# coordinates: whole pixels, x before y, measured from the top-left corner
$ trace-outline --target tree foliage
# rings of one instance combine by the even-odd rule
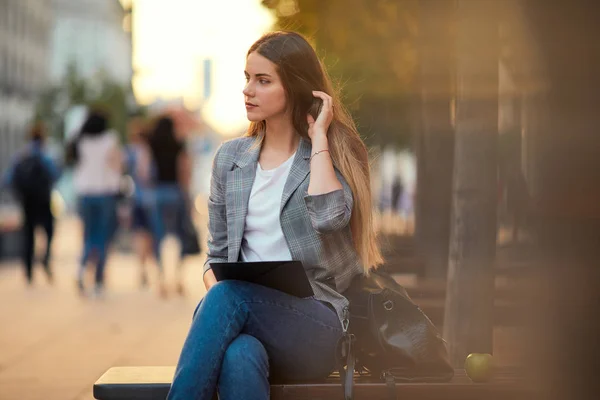
[[[63,140],[64,116],[71,107],[78,105],[85,105],[91,107],[99,107],[107,111],[110,116],[110,126],[117,131],[121,138],[125,138],[127,118],[134,108],[132,90],[130,86],[124,86],[114,81],[105,72],[99,71],[92,79],[86,79],[79,74],[75,64],[71,64],[68,68],[63,81],[44,90],[41,94],[36,105],[35,119],[44,121],[51,135],[56,139]]]
[[[362,132],[373,143],[392,143],[403,145],[408,143],[409,104],[415,91],[415,78],[417,66],[416,45],[418,0],[264,0],[263,5],[271,10],[277,17],[276,28],[298,31],[310,39],[321,57],[334,81],[343,89],[344,99],[358,122]]]

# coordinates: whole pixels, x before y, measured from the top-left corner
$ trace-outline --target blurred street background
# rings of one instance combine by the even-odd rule
[[[374,211],[386,268],[405,287],[447,339],[453,364],[460,368],[468,352],[492,352],[497,365],[521,368],[540,390],[541,399],[591,398],[597,355],[600,223],[599,49],[600,5],[589,0],[23,0],[0,0],[0,383],[0,399],[90,399],[93,382],[109,367],[120,365],[175,365],[195,306],[204,293],[202,281],[211,161],[219,143],[244,134],[247,124],[242,93],[246,50],[262,33],[277,29],[295,30],[307,35],[326,65],[371,152]],[[20,162],[29,154],[43,154],[44,165],[56,173],[48,185],[48,217],[43,212],[44,205],[24,203],[15,189]],[[100,200],[89,187],[113,170],[93,171],[82,167],[97,151],[113,158],[118,174]],[[167,172],[178,157],[186,158],[186,177],[148,178],[149,165],[158,158]],[[83,156],[76,151],[86,132],[113,145],[114,153],[99,145]],[[46,232],[51,232],[51,253],[46,251]],[[151,245],[152,236],[163,240],[158,250]]]
[[[24,289],[22,268],[17,262],[3,261],[0,270],[0,318],[2,325],[0,332],[0,399],[93,399],[92,385],[104,371],[114,365],[175,365],[195,308],[204,291],[199,267],[191,268],[185,278],[189,285],[189,294],[185,297],[176,297],[165,300],[158,297],[154,291],[139,289],[135,258],[130,254],[114,252],[110,259],[111,270],[107,280],[111,293],[102,301],[78,298],[73,280],[81,245],[79,222],[73,218],[65,218],[58,223],[54,257],[55,283],[51,286],[45,284],[42,270],[35,271],[34,279],[38,282],[35,287]],[[201,265],[204,257],[193,257],[188,260],[190,265]],[[169,242],[166,247],[171,250],[174,246]]]

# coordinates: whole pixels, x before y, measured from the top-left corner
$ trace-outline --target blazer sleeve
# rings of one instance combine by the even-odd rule
[[[210,269],[211,262],[226,262],[228,257],[227,219],[225,189],[226,182],[225,178],[227,169],[221,156],[223,145],[221,145],[217,151],[213,160],[210,188],[210,192],[208,200],[208,220],[207,258],[203,268],[203,273]]]
[[[304,198],[306,204],[313,228],[320,233],[328,233],[340,230],[347,226],[351,218],[353,203],[353,194],[348,184],[339,171],[336,169],[336,174],[343,188],[327,193],[316,195],[311,195],[307,194]]]

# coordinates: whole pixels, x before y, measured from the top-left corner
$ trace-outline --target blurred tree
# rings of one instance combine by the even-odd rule
[[[492,353],[493,347],[494,303],[494,264],[496,247],[497,197],[497,168],[499,45],[498,12],[499,3],[495,0],[456,0],[456,69],[457,83],[456,97],[454,174],[452,188],[452,200],[449,264],[443,334],[447,341],[451,363],[457,368],[461,367],[469,353]]]
[[[277,18],[276,28],[298,31],[309,38],[339,87],[343,89],[344,99],[359,124],[361,132],[371,144],[394,144],[401,147],[410,144],[410,101],[415,89],[415,76],[417,64],[415,41],[417,30],[416,16],[418,0],[263,0],[263,5],[273,11]]]
[[[127,89],[120,85],[108,79],[103,79],[100,92],[97,99],[95,99],[95,103],[100,105],[108,109],[111,120],[111,127],[117,131],[122,139],[122,140],[126,140],[126,126],[128,117],[130,113],[127,103]]]
[[[83,78],[79,73],[76,66],[73,62],[68,68],[62,83],[49,87],[41,93],[36,106],[35,118],[44,121],[52,137],[62,141],[63,137],[64,116],[69,109],[76,105],[83,105],[102,108],[110,114],[110,126],[118,132],[121,140],[125,139],[127,119],[129,115],[137,110],[137,106],[129,104],[133,96],[131,87],[122,85],[115,82],[104,71],[100,71],[93,77],[89,79]]]
[[[57,87],[53,86],[43,91],[39,96],[35,110],[34,120],[39,120],[44,122],[50,136],[56,139],[62,139],[62,134],[59,135],[58,132],[61,132],[61,112],[62,108],[60,104],[61,94],[61,89]]]
[[[86,104],[87,94],[89,90],[87,87],[87,83],[79,74],[76,63],[73,62],[68,65],[66,74],[64,78],[64,85],[70,104]]]
[[[445,279],[447,272],[450,232],[451,189],[453,170],[454,148],[454,128],[452,124],[452,103],[454,96],[455,50],[455,36],[454,32],[455,6],[454,1],[423,0],[419,1],[419,23],[420,29],[419,42],[419,72],[421,98],[420,129],[416,142],[417,158],[417,191],[415,231],[419,253],[425,262],[424,274],[425,278]]]

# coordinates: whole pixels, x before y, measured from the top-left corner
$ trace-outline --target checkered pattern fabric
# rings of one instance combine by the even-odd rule
[[[310,168],[311,142],[302,138],[284,188],[280,210],[281,227],[293,259],[302,262],[311,283],[316,299],[328,302],[335,308],[341,321],[344,309],[349,303],[342,294],[347,288],[354,277],[363,273],[362,263],[353,245],[349,221],[353,204],[352,192],[342,175],[335,170],[344,189],[320,195],[308,195]],[[254,180],[260,149],[256,138],[242,137],[221,144],[214,158],[208,207],[209,217],[208,255],[203,271],[209,270],[211,262],[234,262],[239,260],[249,199]]]

